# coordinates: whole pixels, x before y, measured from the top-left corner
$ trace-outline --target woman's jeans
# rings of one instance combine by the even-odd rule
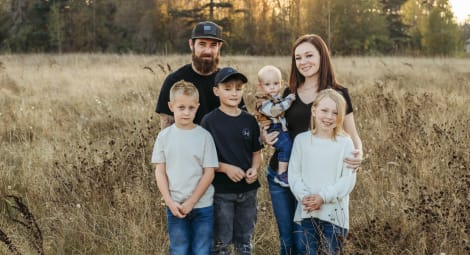
[[[308,252],[305,254],[311,255],[324,254],[333,255],[337,255],[342,254],[341,252],[344,246],[344,242],[347,234],[347,229],[342,228],[333,224],[332,223],[315,218],[307,218],[302,220],[302,227],[303,227],[307,243],[307,248]]]
[[[210,207],[199,208],[195,208],[184,218],[175,217],[167,207],[167,216],[170,245],[170,255],[188,254],[195,255],[209,255],[212,247],[213,231],[214,206],[208,206]]]
[[[280,246],[280,255],[303,255],[306,253],[306,249],[304,235],[301,225],[298,224],[293,221],[295,210],[296,210],[297,202],[294,196],[289,188],[282,187],[278,184],[274,182],[274,178],[277,173],[268,166],[267,176],[272,205],[278,228],[279,232]]]

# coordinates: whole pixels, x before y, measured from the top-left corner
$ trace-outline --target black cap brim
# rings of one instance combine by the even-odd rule
[[[229,80],[234,79],[238,79],[242,81],[243,83],[247,83],[248,81],[247,77],[244,75],[238,72],[234,73],[232,73],[228,74],[216,81],[214,85],[216,86],[220,83],[223,83]]]
[[[224,40],[220,38],[209,36],[195,36],[190,39],[209,39],[214,40],[220,42],[224,42]]]

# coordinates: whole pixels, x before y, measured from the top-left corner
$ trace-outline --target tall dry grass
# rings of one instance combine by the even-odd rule
[[[160,85],[167,74],[189,60],[189,56],[47,55],[2,55],[0,61],[0,254],[165,254],[168,246],[163,203],[157,190],[152,167],[149,163],[152,146],[158,131],[159,121],[154,111]],[[359,173],[357,185],[351,196],[351,228],[346,247],[348,254],[468,254],[470,250],[470,136],[469,132],[470,72],[468,59],[360,58],[334,58],[339,79],[349,88],[352,96],[356,121],[365,149],[365,160]],[[254,241],[254,254],[276,254],[278,249],[277,232],[263,171],[259,196],[259,212]],[[288,57],[266,57],[226,56],[221,64],[235,66],[247,75],[250,81],[245,97],[247,103],[252,106],[257,70],[265,64],[274,64],[280,67],[286,79],[290,62]]]

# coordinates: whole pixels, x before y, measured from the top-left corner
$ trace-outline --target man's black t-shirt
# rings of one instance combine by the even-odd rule
[[[219,98],[213,94],[214,80],[218,70],[212,74],[206,76],[196,73],[193,69],[191,64],[186,64],[174,72],[167,76],[161,88],[157,104],[156,111],[158,113],[163,113],[169,115],[173,115],[168,106],[170,90],[174,83],[182,80],[193,83],[197,88],[199,95],[199,101],[200,105],[196,114],[194,121],[194,123],[198,124],[202,121],[203,116],[218,107],[220,104]],[[246,110],[244,101],[243,99],[239,106],[241,109]]]
[[[203,116],[214,109],[218,107],[220,103],[218,97],[215,96],[213,92],[214,79],[217,72],[207,76],[200,75],[193,70],[191,64],[187,64],[180,68],[176,71],[167,76],[160,91],[156,109],[156,113],[162,113],[170,115],[173,115],[168,106],[170,90],[174,83],[182,80],[193,83],[198,90],[199,94],[199,101],[200,105],[198,110],[196,114],[194,122],[197,124],[199,124]]]

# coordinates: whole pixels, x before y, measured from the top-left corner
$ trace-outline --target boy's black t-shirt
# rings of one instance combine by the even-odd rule
[[[290,137],[293,141],[298,134],[309,130],[310,126],[311,113],[311,109],[313,102],[306,104],[300,99],[296,92],[296,98],[289,109],[285,112],[285,116]],[[341,87],[335,90],[340,93],[344,98],[346,102],[346,114],[353,112],[353,109],[350,96],[347,88]],[[277,170],[278,168],[277,152],[276,151],[272,157],[271,157],[269,165],[272,170]],[[291,93],[287,88],[283,94],[284,97]]]
[[[218,71],[208,76],[204,76],[199,74],[194,71],[191,64],[186,64],[174,72],[168,75],[163,84],[159,95],[156,110],[157,113],[163,113],[169,115],[173,115],[168,106],[170,90],[174,83],[182,80],[193,83],[197,88],[199,95],[199,101],[200,105],[196,114],[194,121],[194,123],[198,124],[202,121],[203,116],[218,107],[220,104],[219,98],[215,96],[213,92],[214,80]],[[243,99],[239,106],[242,110],[246,110]]]
[[[262,144],[260,140],[260,132],[258,124],[255,118],[243,110],[239,116],[229,116],[217,108],[202,118],[201,126],[210,132],[214,140],[216,146],[219,162],[221,162],[237,166],[245,171],[249,169],[252,163],[253,153],[262,149]],[[234,183],[227,175],[223,173],[216,172],[213,184],[216,192],[221,193],[240,193],[249,191],[258,188],[260,185],[258,180],[251,184],[249,184],[244,180]]]

